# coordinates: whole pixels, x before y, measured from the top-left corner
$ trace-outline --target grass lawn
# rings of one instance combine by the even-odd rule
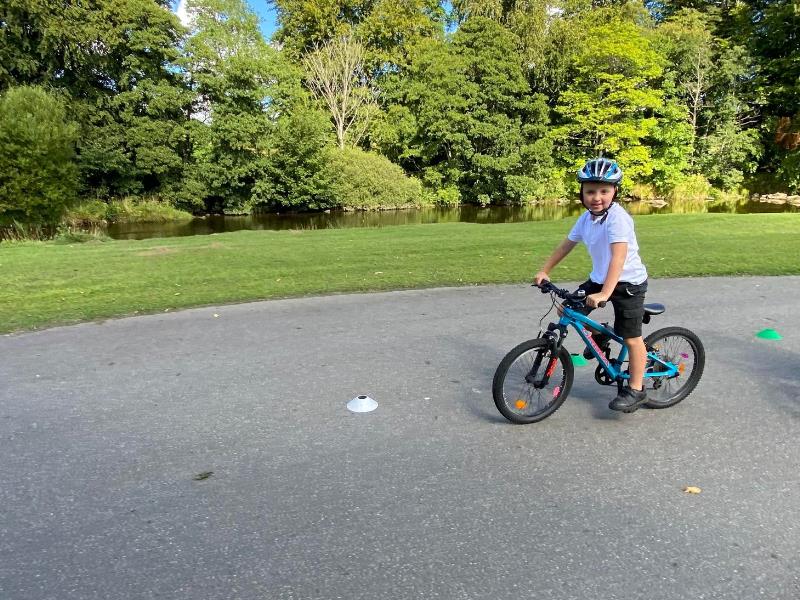
[[[425,287],[529,281],[573,223],[573,218],[558,221],[487,225],[455,223],[374,228],[283,231],[248,231],[202,236],[63,245],[36,242],[0,245],[0,333],[109,317],[162,311],[193,306],[306,295]],[[754,274],[773,275],[800,274],[800,214],[787,213],[736,215],[714,214],[637,216],[635,220],[641,252],[651,277]],[[554,281],[585,279],[590,264],[584,248],[577,248],[553,273]]]

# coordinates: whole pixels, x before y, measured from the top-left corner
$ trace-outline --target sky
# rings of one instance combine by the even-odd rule
[[[261,22],[261,29],[265,39],[269,40],[277,27],[275,21],[275,11],[267,5],[267,0],[246,0],[251,9],[258,15]],[[185,25],[186,14],[184,8],[185,0],[179,0],[173,3],[174,9]]]

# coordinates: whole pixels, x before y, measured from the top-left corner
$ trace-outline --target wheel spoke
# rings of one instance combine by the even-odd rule
[[[534,349],[520,355],[508,369],[508,373],[503,385],[503,393],[506,405],[513,411],[528,416],[534,416],[546,410],[560,395],[560,391],[556,391],[562,384],[564,376],[563,366],[559,363],[549,379],[548,383],[543,389],[537,389],[525,380],[535,361],[538,353],[543,351],[539,349]],[[548,352],[543,354],[536,377],[541,378],[549,363],[550,357]],[[520,407],[516,404],[524,400],[524,406]]]
[[[697,365],[697,352],[689,338],[679,334],[669,334],[664,337],[654,341],[651,345],[655,350],[660,359],[675,365],[679,371],[677,376],[653,378],[651,384],[648,388],[648,397],[651,403],[661,403],[666,404],[680,394],[684,387],[688,384]],[[662,369],[661,365],[655,363],[651,368],[655,370]]]

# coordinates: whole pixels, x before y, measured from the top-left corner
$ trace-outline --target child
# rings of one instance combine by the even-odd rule
[[[577,177],[581,185],[580,198],[587,211],[581,215],[567,237],[555,250],[534,279],[537,284],[550,278],[549,273],[580,241],[586,245],[592,260],[592,270],[589,279],[579,287],[586,291],[586,315],[603,302],[610,300],[613,304],[615,317],[614,329],[623,339],[629,353],[629,382],[609,405],[611,409],[631,413],[648,400],[643,386],[643,377],[646,361],[646,350],[641,333],[645,292],[647,288],[647,272],[638,254],[638,245],[631,216],[615,201],[623,174],[617,163],[604,157],[590,160],[578,172]],[[595,340],[601,348],[608,343],[607,337],[594,334]]]

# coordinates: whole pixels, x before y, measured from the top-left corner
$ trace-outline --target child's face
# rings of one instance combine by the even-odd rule
[[[583,201],[585,206],[592,212],[600,212],[609,208],[614,197],[615,189],[613,185],[597,182],[586,182],[583,187]]]

